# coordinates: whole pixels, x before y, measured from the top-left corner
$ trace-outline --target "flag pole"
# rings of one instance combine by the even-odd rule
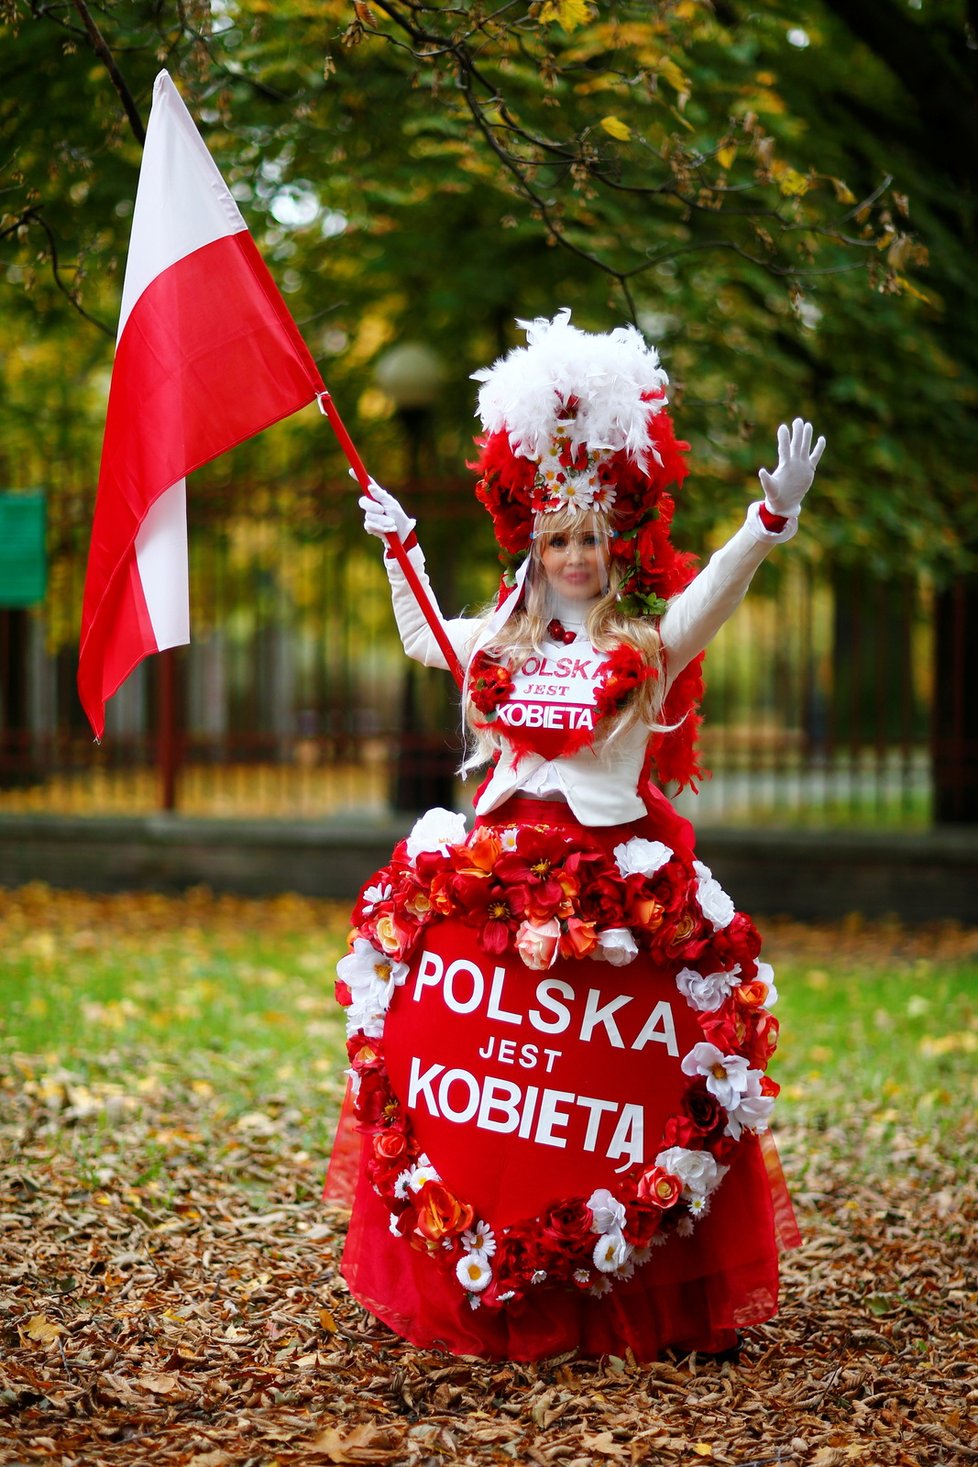
[[[399,538],[392,534],[384,537],[385,542],[400,567],[445,659],[448,668],[460,690],[464,683],[464,671],[443,627]],[[370,478],[342,420],[329,391],[324,389],[316,394],[321,413],[327,417],[363,491],[370,497]]]

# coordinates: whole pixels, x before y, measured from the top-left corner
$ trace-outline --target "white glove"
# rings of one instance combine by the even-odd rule
[[[382,539],[393,534],[402,544],[407,541],[416,524],[415,520],[409,517],[395,498],[371,479],[369,495],[365,494],[359,499],[359,504],[364,513],[364,529],[370,534]]]
[[[778,465],[773,474],[762,467],[758,475],[765,494],[764,504],[771,513],[783,517],[796,516],[813,480],[815,471],[825,447],[825,437],[820,437],[812,448],[812,425],[797,417],[793,422],[790,431],[783,423],[778,430]]]

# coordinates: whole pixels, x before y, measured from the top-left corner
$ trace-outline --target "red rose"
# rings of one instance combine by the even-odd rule
[[[400,1110],[399,1104],[390,1087],[386,1074],[373,1069],[360,1073],[360,1082],[354,1108],[362,1126],[369,1128],[385,1124],[393,1116],[399,1114]]]
[[[492,1261],[493,1281],[480,1296],[483,1303],[492,1306],[507,1302],[502,1296],[512,1293],[520,1298],[530,1286],[533,1274],[541,1268],[538,1250],[532,1246],[528,1237],[515,1229],[502,1238]]]
[[[335,996],[338,1003],[347,1008],[353,1001],[352,991],[347,983],[340,979],[335,979]]]
[[[766,1011],[762,1011],[754,1016],[743,1052],[753,1068],[764,1070],[776,1050],[779,1036],[779,1021],[774,1015]]]
[[[592,1228],[593,1216],[583,1199],[579,1198],[552,1206],[542,1217],[541,1239],[547,1246],[552,1247],[559,1253],[578,1255],[584,1252],[590,1257],[596,1238]]]
[[[663,1211],[659,1205],[648,1202],[636,1201],[627,1204],[625,1221],[622,1231],[626,1240],[635,1248],[644,1248],[649,1246],[652,1238],[659,1229],[662,1221]]]

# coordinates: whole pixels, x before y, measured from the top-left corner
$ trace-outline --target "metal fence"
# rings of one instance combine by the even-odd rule
[[[407,666],[394,631],[378,544],[364,541],[348,486],[278,484],[258,489],[215,482],[194,488],[191,540],[192,646],[143,664],[109,704],[105,741],[95,747],[74,692],[78,618],[91,505],[89,495],[61,493],[50,531],[51,570],[47,598],[35,611],[0,611],[0,809],[134,814],[169,808],[203,816],[364,819],[468,798],[453,777],[458,712],[448,676]],[[713,776],[681,807],[701,822],[912,825],[929,820],[932,615],[927,585],[857,579],[812,562],[794,547],[774,554],[762,568],[744,605],[712,645],[708,658],[703,749]],[[449,613],[488,598],[494,590],[494,550],[487,518],[473,500],[470,485],[431,483],[403,490],[419,519],[437,592]]]

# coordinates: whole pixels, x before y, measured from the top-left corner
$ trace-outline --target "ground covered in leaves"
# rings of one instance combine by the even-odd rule
[[[782,1313],[747,1335],[739,1364],[670,1358],[651,1366],[616,1357],[501,1366],[422,1352],[399,1342],[350,1301],[338,1272],[345,1219],[318,1201],[330,1126],[341,1094],[339,1026],[329,1001],[329,969],[343,945],[345,914],[333,906],[289,899],[250,904],[193,893],[184,899],[81,897],[32,888],[3,896],[0,943],[0,1463],[58,1463],[65,1467],[151,1462],[167,1467],[284,1467],[297,1463],[491,1464],[731,1463],[738,1467],[951,1464],[978,1460],[978,1321],[975,1256],[978,932],[849,923],[810,931],[782,923],[768,928],[765,953],[777,966],[785,1037],[778,1075],[785,1083],[777,1135],[806,1243],[785,1261]]]

